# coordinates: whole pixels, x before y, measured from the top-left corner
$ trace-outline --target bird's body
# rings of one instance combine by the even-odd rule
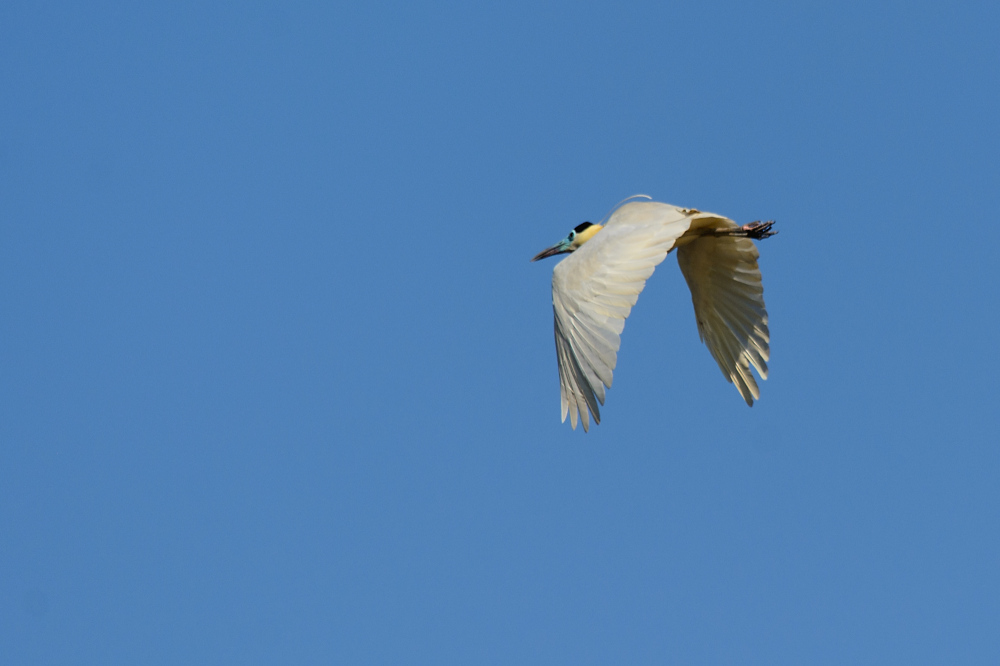
[[[574,430],[579,417],[587,431],[590,413],[598,424],[600,420],[599,404],[604,405],[606,388],[611,386],[624,323],[653,270],[672,250],[677,249],[679,265],[691,290],[699,332],[726,378],[735,385],[749,406],[760,392],[749,369],[751,365],[766,379],[769,354],[769,334],[756,248],[750,239],[769,237],[771,223],[740,225],[722,216],[656,202],[627,200],[610,214],[604,226],[584,223],[575,228],[566,239],[536,256],[533,260],[563,253],[573,253],[555,267],[552,278],[556,345],[560,379],[562,420],[569,416]]]

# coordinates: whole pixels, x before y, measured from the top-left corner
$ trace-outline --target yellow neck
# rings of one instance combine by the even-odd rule
[[[579,246],[591,239],[597,232],[603,228],[602,225],[595,224],[588,227],[584,230],[576,235],[574,241],[575,246]]]

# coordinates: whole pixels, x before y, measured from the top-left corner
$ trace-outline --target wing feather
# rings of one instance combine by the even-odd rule
[[[648,279],[691,224],[691,212],[666,204],[654,202],[634,202],[623,205],[612,214],[603,229],[581,247],[557,265],[553,272],[553,305],[555,320],[555,333],[560,380],[562,421],[569,415],[573,429],[581,421],[585,431],[589,429],[589,415],[600,424],[599,404],[604,405],[606,388],[611,387],[624,324]]]
[[[678,263],[691,291],[699,333],[726,379],[734,384],[749,406],[759,397],[759,388],[750,370],[751,365],[764,380],[768,377],[769,339],[768,318],[763,298],[763,289],[757,260],[759,255],[754,243],[748,238],[704,235],[678,248]],[[734,221],[712,215],[708,225],[720,228],[736,228]]]
[[[592,386],[581,367],[577,359],[573,354],[571,346],[556,324],[556,340],[560,363],[560,372],[564,379],[568,401],[563,403],[563,420],[565,420],[566,410],[569,409],[572,427],[576,429],[578,413],[585,431],[589,431],[588,407],[594,415],[595,421],[599,423],[599,411]]]

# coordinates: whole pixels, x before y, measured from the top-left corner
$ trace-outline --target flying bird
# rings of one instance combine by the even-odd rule
[[[727,380],[734,385],[750,407],[759,396],[759,388],[750,370],[751,365],[763,380],[767,378],[769,354],[769,330],[756,248],[751,239],[761,240],[775,234],[772,221],[741,225],[720,215],[658,202],[643,194],[624,199],[599,225],[585,222],[575,227],[565,239],[534,256],[533,261],[560,254],[572,253],[554,267],[552,280],[555,338],[560,381],[562,422],[569,414],[573,430],[581,420],[585,431],[589,430],[589,414],[600,424],[599,404],[604,405],[606,388],[610,388],[625,321],[656,266],[676,248],[679,265],[690,289],[700,338],[704,342]]]

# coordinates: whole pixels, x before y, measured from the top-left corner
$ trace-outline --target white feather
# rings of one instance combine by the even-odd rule
[[[766,380],[769,355],[769,332],[756,248],[749,238],[716,234],[717,230],[737,229],[736,223],[721,216],[650,201],[630,201],[613,210],[602,229],[554,268],[552,281],[555,337],[560,380],[562,421],[568,416],[574,430],[579,420],[588,431],[591,417],[600,424],[599,404],[603,405],[612,380],[624,324],[648,279],[670,251],[678,247],[678,261],[691,291],[699,333],[727,380],[733,383],[750,406],[760,391],[750,369],[751,365]]]

